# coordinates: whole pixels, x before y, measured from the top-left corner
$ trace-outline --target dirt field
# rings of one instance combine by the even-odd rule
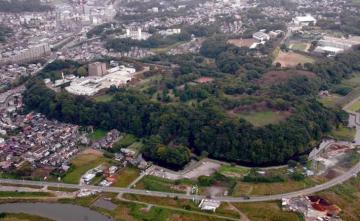
[[[280,63],[281,65],[281,67],[294,67],[298,65],[299,63],[302,64],[315,62],[314,61],[312,58],[293,52],[284,52],[280,51],[278,55],[273,64]]]
[[[227,42],[234,45],[238,47],[249,47],[254,43],[257,41],[254,39],[231,39]]]
[[[311,78],[315,78],[316,76],[316,74],[312,72],[296,70],[290,70],[288,71],[271,71],[264,74],[257,82],[258,83],[264,85],[269,85],[269,86],[277,84],[286,82],[291,78],[297,76],[305,76]]]

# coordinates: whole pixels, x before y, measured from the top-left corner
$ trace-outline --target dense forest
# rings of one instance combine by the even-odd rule
[[[44,4],[39,0],[25,0],[27,1],[21,0],[0,0],[0,11],[3,12],[11,12],[15,13],[24,12],[39,12],[52,10],[52,6]]]
[[[175,79],[164,79],[166,87],[173,90],[186,79],[194,75],[209,75],[224,78],[231,77],[229,81],[217,82],[212,84],[196,86],[186,85],[183,91],[177,91],[181,102],[171,102],[149,99],[152,94],[148,91],[141,91],[130,88],[111,88],[113,100],[105,102],[97,102],[88,97],[71,95],[66,92],[57,93],[46,87],[41,78],[33,79],[27,83],[27,88],[24,94],[24,102],[28,111],[34,110],[43,113],[47,116],[61,121],[84,125],[92,125],[105,129],[115,129],[144,138],[144,156],[162,165],[176,169],[180,168],[189,161],[191,152],[201,155],[247,165],[275,165],[284,163],[311,150],[321,138],[335,127],[346,121],[346,115],[343,111],[327,109],[315,99],[319,89],[326,89],[343,79],[351,76],[354,71],[360,71],[360,50],[356,49],[350,53],[342,54],[332,59],[327,59],[314,64],[307,64],[302,67],[297,67],[311,72],[317,78],[310,78],[306,76],[295,76],[286,81],[261,88],[258,83],[265,72],[271,70],[270,61],[253,59],[241,50],[226,45],[216,44],[215,48],[205,42],[201,53],[216,60],[215,65],[219,67],[207,69],[199,64],[204,58],[197,56],[166,57],[163,61],[175,59],[179,65],[179,69],[174,71]],[[248,100],[257,102],[262,99],[267,99],[267,106],[280,111],[285,110],[292,113],[285,121],[261,127],[256,127],[243,119],[229,117],[224,108],[232,108],[247,104]],[[239,83],[235,82],[232,77],[237,72],[223,67],[235,65],[245,75]],[[237,101],[225,100],[220,95],[224,93],[241,95],[243,98]],[[195,105],[185,105],[182,101],[196,98],[199,102]],[[61,68],[61,63],[57,64],[49,70]]]
[[[313,140],[318,140],[326,132],[330,132],[332,124],[337,124],[341,121],[338,115],[326,109],[315,100],[307,100],[289,120],[278,125],[270,125],[263,128],[256,128],[244,120],[235,121],[227,117],[210,103],[205,103],[196,108],[189,108],[181,105],[167,106],[162,106],[158,103],[150,101],[137,92],[124,89],[119,90],[112,101],[104,103],[97,103],[85,97],[70,95],[64,92],[57,94],[45,86],[42,80],[30,81],[24,94],[24,101],[28,109],[39,111],[50,117],[63,121],[84,125],[94,125],[106,129],[115,128],[128,133],[134,134],[140,137],[150,137],[151,145],[145,145],[145,156],[155,160],[159,159],[164,164],[174,167],[184,165],[188,160],[187,151],[180,151],[173,153],[169,153],[168,146],[162,145],[171,143],[181,146],[186,146],[194,150],[198,154],[205,154],[215,158],[246,164],[261,165],[268,165],[284,163],[290,158],[308,151],[310,147],[309,143]],[[172,160],[178,158],[182,160]]]

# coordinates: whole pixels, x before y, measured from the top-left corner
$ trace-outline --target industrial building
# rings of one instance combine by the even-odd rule
[[[318,45],[315,49],[314,51],[320,53],[327,53],[331,55],[335,55],[339,53],[341,53],[352,48],[353,46],[360,45],[360,39],[359,37],[343,38],[338,38],[326,36],[324,38],[318,41]]]

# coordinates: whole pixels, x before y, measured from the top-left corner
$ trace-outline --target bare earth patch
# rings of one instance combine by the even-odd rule
[[[250,38],[252,39],[231,39],[227,42],[234,45],[238,47],[248,47],[248,48],[253,44],[258,41],[255,41],[257,40]]]
[[[280,63],[281,65],[281,67],[295,67],[299,64],[311,63],[315,61],[311,58],[304,55],[293,52],[284,52],[280,51],[278,55],[273,64]]]

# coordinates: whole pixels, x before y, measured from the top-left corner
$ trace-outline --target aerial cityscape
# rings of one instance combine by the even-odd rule
[[[228,220],[251,221],[360,221],[360,0],[63,0],[0,0],[0,221],[213,221]]]

